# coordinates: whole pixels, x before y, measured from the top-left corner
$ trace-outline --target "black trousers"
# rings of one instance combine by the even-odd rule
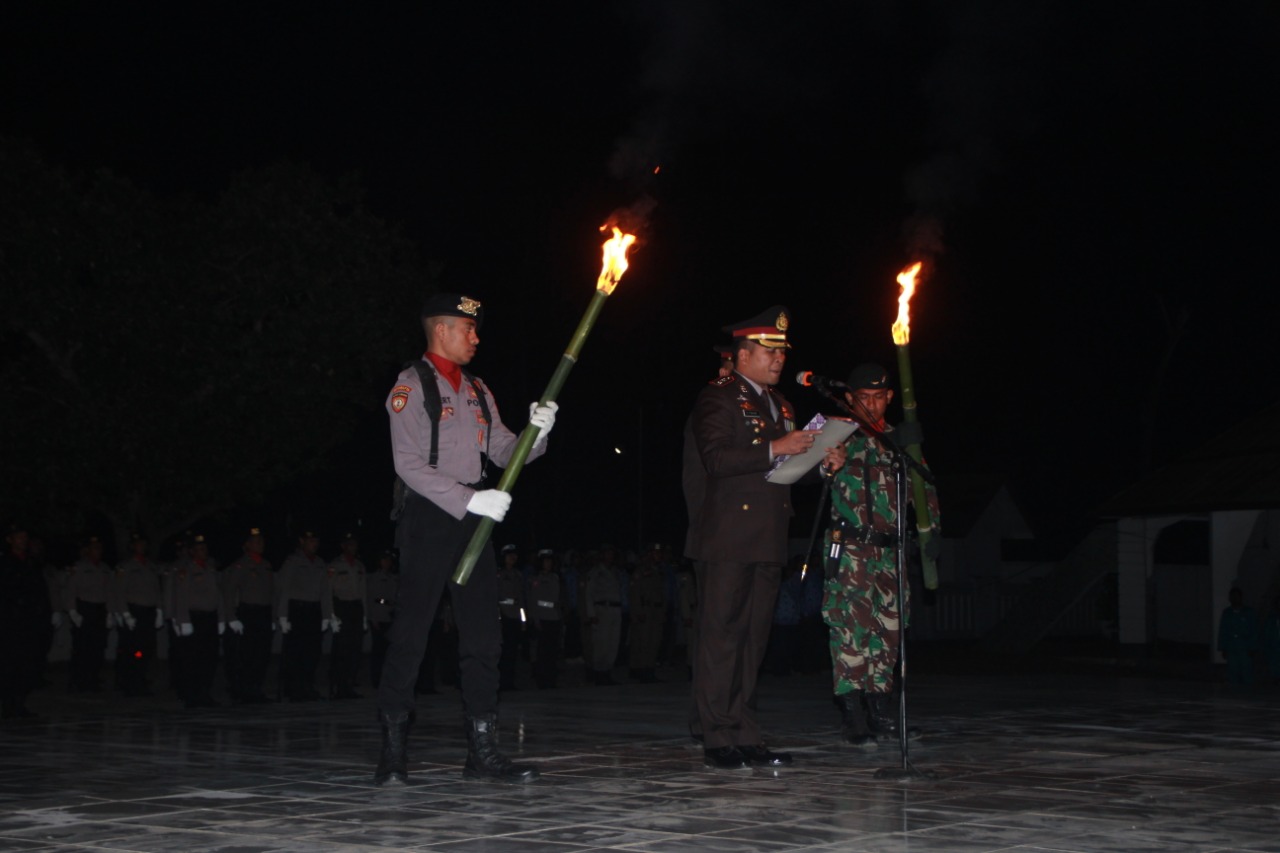
[[[500,616],[501,625],[502,647],[499,664],[500,688],[504,690],[515,689],[515,682],[517,667],[523,640],[524,625],[518,617]]]
[[[479,518],[469,514],[460,522],[421,496],[410,495],[398,524],[397,541],[402,559],[396,612],[390,634],[390,641],[378,693],[378,708],[384,713],[393,714],[414,709],[414,686],[443,590],[448,583],[458,635],[460,674],[464,712],[473,717],[497,712],[498,669],[501,645],[496,562],[491,543],[486,542],[467,585],[458,586],[450,578]]]
[[[537,622],[536,658],[533,666],[535,681],[538,687],[547,688],[556,686],[563,627],[562,619],[544,619]]]
[[[340,631],[333,635],[330,653],[330,692],[353,690],[356,684],[357,674],[362,652],[364,610],[362,600],[343,600],[335,598],[333,602],[334,616],[340,621]]]
[[[135,627],[131,629],[121,625],[117,627],[116,676],[117,686],[125,695],[137,695],[148,689],[147,675],[156,652],[155,607],[129,604],[128,609],[135,622]]]
[[[229,628],[224,638],[231,638],[226,647],[229,654],[226,664],[229,684],[233,697],[239,699],[259,698],[263,696],[265,679],[271,655],[273,634],[272,606],[268,604],[258,605],[242,603],[237,606],[235,617],[244,625],[244,633],[234,637]]]
[[[104,603],[89,602],[77,599],[76,610],[83,618],[81,626],[72,628],[72,648],[70,666],[70,682],[72,689],[87,690],[96,690],[100,688],[99,675],[105,652],[108,632],[106,625],[107,608]]]
[[[370,670],[370,683],[375,688],[380,685],[382,671],[389,645],[390,622],[370,622],[371,641],[370,658],[369,662]]]
[[[188,701],[210,698],[218,663],[219,652],[218,611],[202,611],[192,610],[188,613],[194,631],[187,641],[187,693],[185,697]]]
[[[282,646],[281,674],[286,698],[293,699],[314,698],[315,690],[314,684],[316,670],[321,657],[323,637],[321,629],[322,620],[320,603],[295,600],[289,600],[288,605],[288,618],[292,629],[283,637]]]

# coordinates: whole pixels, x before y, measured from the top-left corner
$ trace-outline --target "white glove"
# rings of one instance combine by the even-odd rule
[[[503,520],[511,504],[512,497],[509,493],[495,489],[474,492],[465,509],[476,514],[485,516],[499,522]]]
[[[164,624],[164,615],[161,609],[157,608],[156,613],[154,628],[159,629],[163,628]]]
[[[82,626],[84,617],[75,610],[68,611],[68,616],[74,627],[78,628]]]
[[[282,634],[286,634],[290,632],[292,626],[287,617],[279,617],[278,623]]]
[[[234,619],[228,623],[227,623],[231,630],[238,635],[243,635],[244,631],[244,625],[239,619]]]
[[[193,624],[188,622],[186,623],[181,623],[179,630],[179,635],[183,637],[189,637],[193,635],[194,631]]]
[[[536,402],[530,404],[530,413],[529,424],[539,427],[540,431],[536,440],[538,443],[546,440],[554,425],[559,405],[554,401],[540,407]]]
[[[224,635],[226,628],[226,623],[219,620],[217,630],[219,636]]]
[[[335,616],[331,620],[330,624],[333,632],[335,634],[339,633],[343,624],[340,619]]]
[[[130,613],[122,613],[119,617],[127,627],[131,631],[135,630],[137,625],[137,619]]]
[[[61,612],[53,612],[51,616],[51,621],[52,627],[56,630],[62,627],[63,621],[63,617]]]
[[[323,619],[321,623],[321,630],[322,632],[330,630],[331,624],[330,619]]]

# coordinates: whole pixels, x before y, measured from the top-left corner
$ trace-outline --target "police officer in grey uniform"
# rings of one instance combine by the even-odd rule
[[[519,551],[514,544],[503,545],[501,552],[501,563],[498,568],[498,584],[499,608],[502,630],[502,648],[499,665],[500,690],[514,690],[517,666],[525,644],[527,612],[524,591],[524,576],[519,565]]]
[[[157,616],[161,599],[161,566],[148,556],[148,539],[136,531],[130,538],[131,556],[117,565],[111,591],[112,599],[111,608],[117,624],[116,678],[118,687],[125,696],[149,695],[150,691],[147,676],[156,651]]]
[[[65,608],[72,626],[72,647],[70,671],[70,686],[73,691],[98,692],[101,688],[99,673],[104,658],[109,628],[115,623],[109,613],[108,604],[111,575],[110,567],[103,561],[103,544],[97,536],[89,536],[81,549],[81,557],[67,574]]]
[[[486,464],[507,465],[518,439],[503,423],[494,398],[483,382],[463,371],[476,352],[483,307],[475,298],[457,294],[438,294],[427,298],[421,314],[428,347],[422,359],[402,370],[387,399],[394,467],[407,492],[398,522],[397,536],[401,557],[399,597],[377,701],[384,744],[374,779],[378,785],[392,779],[407,782],[407,739],[414,698],[414,686],[432,622],[447,581],[458,627],[462,691],[468,746],[464,777],[526,783],[539,775],[533,767],[513,764],[497,747],[498,664],[501,644],[496,569],[492,546],[486,543],[467,585],[452,584],[451,575],[481,515],[501,522],[512,500],[509,493],[485,487]],[[540,430],[528,459],[542,455],[557,407],[532,405],[529,423]]]
[[[613,545],[602,545],[599,561],[587,572],[583,603],[590,631],[591,656],[588,662],[588,678],[593,683],[604,686],[615,684],[612,671],[618,655],[621,636],[622,616],[622,589],[616,564],[616,552]]]
[[[229,565],[224,573],[224,610],[228,620],[228,657],[226,661],[229,689],[234,700],[248,704],[259,704],[269,701],[263,688],[272,650],[274,624],[273,615],[275,574],[271,564],[264,556],[265,538],[260,528],[252,527],[247,530],[242,555]]]
[[[220,588],[216,561],[209,556],[207,541],[201,533],[191,538],[187,558],[176,567],[173,579],[173,622],[175,633],[182,640],[185,670],[183,700],[188,708],[217,707],[220,703],[211,696],[218,661],[219,638],[225,629],[224,603]]]
[[[371,636],[370,651],[370,682],[375,689],[380,685],[382,669],[389,644],[389,633],[395,609],[398,589],[398,576],[393,572],[396,556],[394,551],[387,549],[380,554],[377,570],[366,577],[366,615],[369,623]]]
[[[329,629],[332,616],[326,565],[318,555],[319,539],[313,531],[305,530],[298,536],[298,549],[285,560],[281,567],[276,584],[276,616],[283,636],[281,656],[281,679],[285,696],[292,702],[315,701],[321,698],[314,685],[316,669],[322,654],[323,632]]]
[[[559,662],[563,632],[565,588],[562,578],[556,570],[556,558],[553,549],[541,549],[537,555],[536,574],[530,579],[527,599],[534,628],[536,632],[536,652],[533,670],[536,685],[543,689],[557,687]]]
[[[358,541],[354,533],[348,531],[340,542],[341,554],[328,565],[332,639],[330,658],[330,696],[335,699],[361,698],[355,687],[366,627],[364,601],[367,593],[366,582],[366,568],[358,556]]]

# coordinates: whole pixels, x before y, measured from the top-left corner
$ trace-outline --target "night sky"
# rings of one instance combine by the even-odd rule
[[[162,196],[215,197],[235,172],[287,159],[329,175],[360,174],[372,208],[444,267],[443,284],[484,299],[488,316],[474,367],[516,425],[551,373],[590,296],[599,266],[599,226],[615,210],[655,201],[630,271],[606,308],[565,390],[551,454],[524,472],[502,538],[555,546],[682,539],[684,517],[679,488],[680,427],[701,384],[713,375],[720,327],[782,302],[794,315],[788,377],[802,368],[841,378],[862,359],[893,365],[894,274],[916,258],[929,262],[914,305],[912,349],[927,458],[946,484],[978,476],[1008,481],[1042,532],[1068,530],[1119,487],[1280,398],[1277,277],[1274,271],[1280,144],[1280,6],[1270,2],[907,2],[713,3],[696,0],[517,5],[481,1],[378,10],[323,4],[266,4],[250,13],[181,5],[124,11],[104,4],[12,3],[0,10],[1,134],[30,140],[50,162],[85,173],[105,167]],[[270,508],[244,508],[236,520],[295,501],[337,523],[382,517],[390,470],[384,414],[377,411],[321,478],[285,489]],[[789,382],[782,388],[806,419],[823,401]],[[415,325],[417,305],[405,305],[404,324]]]

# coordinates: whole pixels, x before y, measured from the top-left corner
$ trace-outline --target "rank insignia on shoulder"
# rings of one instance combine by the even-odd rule
[[[396,413],[401,412],[407,405],[411,388],[405,385],[399,385],[394,388],[391,395],[391,408]]]
[[[718,377],[710,381],[709,384],[715,387],[723,387],[732,383],[735,378],[731,373],[730,375]]]

